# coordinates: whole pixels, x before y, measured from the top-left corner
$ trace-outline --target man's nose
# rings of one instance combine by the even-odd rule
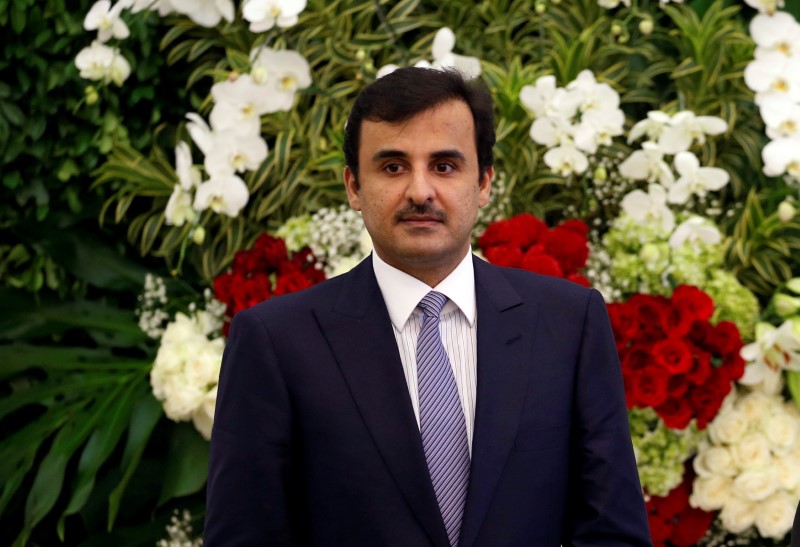
[[[428,201],[432,201],[435,196],[435,188],[432,176],[427,169],[414,169],[411,175],[406,191],[406,197],[411,203],[422,204]]]

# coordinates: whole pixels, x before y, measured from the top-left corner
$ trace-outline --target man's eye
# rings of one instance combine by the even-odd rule
[[[451,172],[454,168],[452,164],[444,162],[439,162],[441,163],[436,163],[434,167],[435,171],[439,173],[447,173]]]
[[[387,172],[392,173],[398,173],[402,167],[398,164],[394,163],[389,163],[391,164],[387,164],[384,168]]]

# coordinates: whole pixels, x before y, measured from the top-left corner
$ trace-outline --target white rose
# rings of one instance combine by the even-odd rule
[[[755,516],[758,508],[757,504],[747,501],[733,495],[731,498],[727,500],[719,516],[723,526],[727,530],[735,534],[739,534],[748,528],[753,525]]]
[[[208,440],[210,440],[213,424],[217,394],[217,385],[203,397],[202,405],[193,413],[192,418],[195,428]]]
[[[770,443],[780,449],[787,449],[793,446],[796,442],[798,431],[798,423],[796,419],[781,410],[776,413],[762,417],[761,423],[761,427]]]
[[[732,489],[733,483],[732,479],[718,475],[707,477],[699,477],[695,479],[689,502],[692,507],[699,508],[708,511],[716,510],[722,507],[730,497]]]
[[[748,423],[747,416],[742,412],[737,409],[733,409],[726,412],[720,412],[716,418],[709,424],[708,429],[709,435],[715,444],[732,444],[738,442],[748,430]]]
[[[222,354],[220,346],[224,346],[224,342],[220,339],[212,341],[207,341],[203,344],[195,348],[195,352],[192,356],[188,358],[184,366],[185,375],[188,382],[205,391],[208,385],[217,384],[221,365],[221,360]]]
[[[759,392],[753,392],[737,401],[736,407],[746,415],[749,423],[757,423],[771,406],[771,398],[766,394]]]
[[[800,486],[800,469],[799,460],[795,457],[791,455],[779,456],[773,458],[773,464],[776,476],[779,478],[781,488],[791,491]]]
[[[166,395],[163,405],[166,415],[171,419],[175,421],[181,421],[188,420],[196,409],[202,404],[205,392],[198,387],[188,383],[185,378],[180,375],[174,375],[169,377],[165,387]]]
[[[734,480],[733,491],[737,496],[749,501],[760,501],[765,499],[775,492],[779,485],[775,475],[774,469],[768,468],[769,469],[749,470],[744,472]]]
[[[737,443],[729,447],[734,463],[744,470],[755,469],[761,469],[770,464],[771,458],[769,442],[762,433],[752,432],[746,435]]]
[[[792,527],[794,517],[797,504],[797,499],[792,498],[790,495],[784,492],[779,492],[770,497],[759,505],[757,514],[755,520],[755,524],[761,537],[772,538],[778,540],[782,539]]]
[[[724,447],[713,446],[699,452],[693,463],[694,469],[699,477],[709,477],[715,475],[722,475],[727,477],[731,477],[735,476],[737,469],[729,450]]]

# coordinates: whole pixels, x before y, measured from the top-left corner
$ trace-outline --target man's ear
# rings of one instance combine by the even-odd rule
[[[479,184],[479,206],[484,207],[489,201],[492,180],[494,175],[494,167],[489,167],[481,176]]]
[[[349,166],[346,166],[344,172],[344,182],[347,194],[349,204],[352,209],[359,211],[361,210],[359,189],[356,175]]]

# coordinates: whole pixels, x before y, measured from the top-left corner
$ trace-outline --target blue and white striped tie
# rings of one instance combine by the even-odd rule
[[[417,343],[416,356],[418,376],[420,425],[423,447],[431,479],[451,545],[458,545],[468,483],[470,462],[465,421],[453,372],[439,333],[440,314],[448,298],[439,292],[431,291],[418,303],[424,315]]]

